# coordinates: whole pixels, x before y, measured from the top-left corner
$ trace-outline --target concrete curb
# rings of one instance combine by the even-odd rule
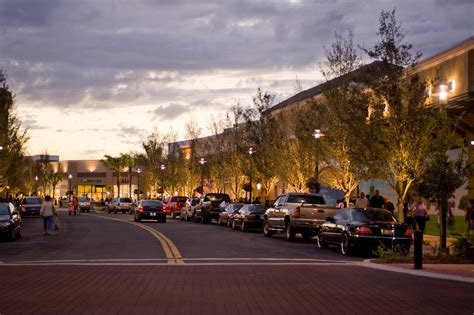
[[[375,269],[394,272],[407,274],[411,275],[427,277],[431,278],[448,280],[465,282],[470,283],[474,283],[474,278],[463,277],[461,276],[451,275],[439,273],[430,272],[421,270],[407,269],[392,266],[385,264],[377,264],[372,262],[372,259],[367,259],[360,263],[359,262],[359,266]]]

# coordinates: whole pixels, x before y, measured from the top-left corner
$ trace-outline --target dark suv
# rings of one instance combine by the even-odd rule
[[[220,193],[207,193],[201,196],[198,204],[195,209],[194,221],[204,223],[210,223],[212,219],[218,220],[220,213],[224,209],[227,204],[231,202],[229,195]]]

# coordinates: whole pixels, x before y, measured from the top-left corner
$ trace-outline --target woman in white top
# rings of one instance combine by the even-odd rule
[[[360,197],[356,199],[355,206],[357,208],[367,208],[368,206],[368,200],[365,196],[364,192],[361,192],[360,195]]]
[[[41,206],[40,213],[40,215],[43,219],[44,235],[50,235],[50,230],[51,232],[53,231],[54,221],[55,209],[52,201],[50,196],[48,195],[47,195]]]

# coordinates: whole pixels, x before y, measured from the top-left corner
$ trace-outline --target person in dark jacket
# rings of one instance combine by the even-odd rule
[[[370,200],[370,207],[377,208],[384,208],[385,204],[385,199],[380,194],[379,190],[375,190],[375,194]]]

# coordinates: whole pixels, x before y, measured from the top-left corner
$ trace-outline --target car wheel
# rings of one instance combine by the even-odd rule
[[[141,219],[138,215],[136,219],[137,222],[141,222]]]
[[[126,210],[122,210],[122,214],[125,214],[126,212]]]
[[[233,230],[236,230],[237,228],[236,222],[234,219],[232,222],[232,226],[231,226]]]
[[[290,223],[288,221],[286,228],[286,240],[290,242],[291,242],[295,240],[296,233],[295,233],[293,228],[292,228]]]
[[[322,231],[319,231],[318,235],[317,244],[319,248],[324,249],[328,248],[328,247],[327,243],[325,243],[323,238]]]
[[[165,217],[163,217],[161,222],[164,223],[166,223],[167,218]]]
[[[270,226],[269,226],[268,222],[265,222],[263,228],[263,232],[264,236],[269,237],[271,237],[273,235],[273,231],[270,230]]]
[[[350,239],[346,232],[344,233],[341,238],[341,242],[340,246],[341,252],[343,255],[351,255],[352,251],[351,248]]]
[[[219,226],[222,226],[222,221],[220,217],[219,216],[217,223]]]
[[[22,235],[21,229],[21,225],[18,230],[16,235],[17,239],[21,239]]]
[[[241,221],[241,230],[242,232],[246,232],[247,230],[247,228],[244,221]]]
[[[201,218],[201,224],[205,224],[206,223],[206,219],[204,215],[202,215]]]
[[[309,241],[313,236],[313,234],[309,233],[302,233],[302,236],[305,241]]]
[[[137,222],[137,218],[134,214],[134,221]]]
[[[117,214],[117,209],[114,209],[114,214]]]

